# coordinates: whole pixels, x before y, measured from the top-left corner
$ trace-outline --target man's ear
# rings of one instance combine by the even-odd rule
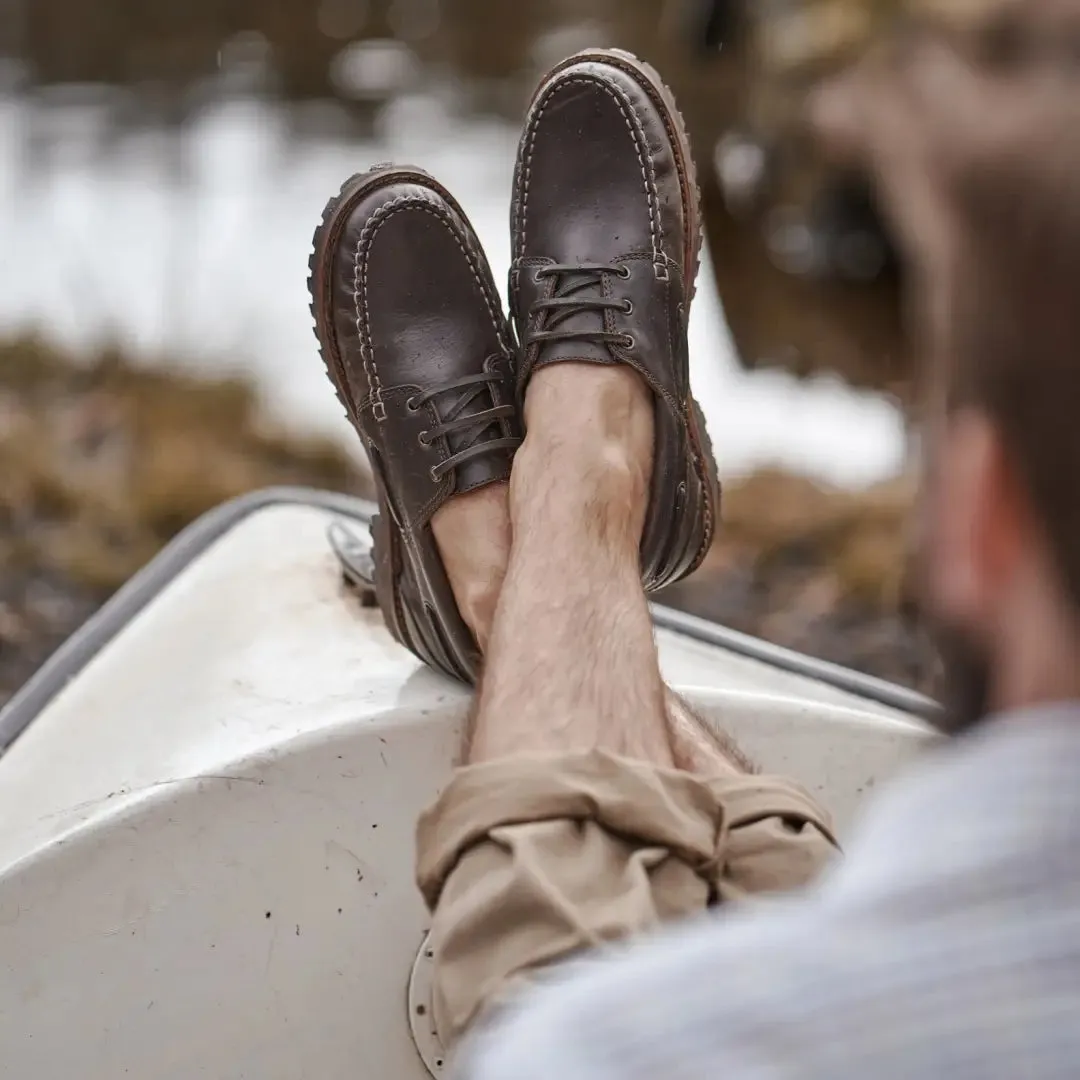
[[[1022,524],[1016,486],[1000,437],[988,417],[976,409],[963,408],[951,414],[940,432],[931,481],[930,590],[935,614],[949,624],[973,629],[984,628],[996,617],[1002,596],[1009,585],[1021,549]]]

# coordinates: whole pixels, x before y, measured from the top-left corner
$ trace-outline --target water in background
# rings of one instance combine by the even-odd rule
[[[209,107],[178,131],[139,130],[101,137],[110,110],[86,92],[75,102],[0,96],[0,230],[5,254],[0,264],[0,332],[29,328],[80,349],[110,338],[196,366],[236,365],[255,375],[272,410],[289,424],[350,436],[317,358],[307,306],[305,278],[312,231],[327,199],[350,173],[384,160],[422,165],[453,190],[470,216],[502,283],[509,263],[508,204],[517,132],[504,121],[462,118],[441,99],[425,94],[400,96],[383,109],[370,136],[328,135],[323,123],[305,124],[296,107],[244,99]],[[732,476],[771,463],[848,486],[862,486],[896,473],[903,461],[904,439],[900,414],[884,396],[848,390],[837,380],[801,382],[781,372],[745,373],[737,364],[706,261],[691,319],[691,355],[695,388],[704,408],[723,474]]]

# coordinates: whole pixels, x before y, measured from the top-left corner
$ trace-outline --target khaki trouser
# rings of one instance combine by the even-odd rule
[[[701,912],[709,905],[754,894],[793,889],[810,881],[837,851],[828,815],[796,783],[775,777],[725,776],[710,780],[597,751],[546,758],[504,760],[461,768],[446,791],[421,819],[418,829],[418,882],[433,915],[431,944],[434,954],[433,1016],[442,1044],[451,1046],[480,1012],[500,1002],[539,969],[585,950],[649,930],[661,923]]]

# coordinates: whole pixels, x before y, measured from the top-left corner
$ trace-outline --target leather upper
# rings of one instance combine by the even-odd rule
[[[514,368],[510,337],[490,272],[470,226],[455,206],[427,181],[410,182],[398,171],[389,182],[366,191],[348,213],[333,253],[333,328],[350,405],[376,468],[381,472],[399,526],[409,531],[424,525],[449,496],[508,478],[518,427],[514,405]]]

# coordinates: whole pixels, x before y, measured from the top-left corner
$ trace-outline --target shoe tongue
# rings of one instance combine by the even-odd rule
[[[613,360],[606,344],[583,336],[568,340],[545,343],[539,347],[536,364],[541,365],[571,360],[580,360],[599,363],[609,363]],[[553,313],[547,321],[546,329],[562,333],[587,335],[605,331],[604,312],[600,309]],[[569,272],[560,275],[556,294],[583,300],[603,297],[603,287],[596,273],[583,272],[579,273]]]
[[[491,395],[486,388],[473,386],[456,391],[449,391],[439,396],[435,406],[441,418],[448,420],[454,416],[469,416],[492,408]],[[457,490],[465,490],[491,481],[494,462],[491,455],[479,455],[455,468]],[[474,426],[446,436],[450,454],[455,454],[469,447],[500,438],[502,433],[498,422],[491,422],[478,434],[480,421]],[[462,412],[456,411],[464,400],[472,395],[472,399]]]

